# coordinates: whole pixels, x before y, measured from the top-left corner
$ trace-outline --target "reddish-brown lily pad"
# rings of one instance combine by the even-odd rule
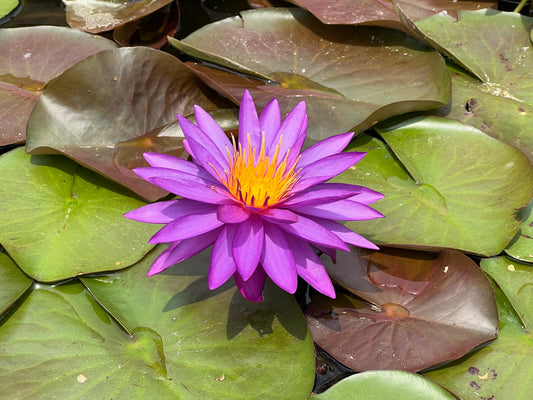
[[[422,1],[418,0],[392,0],[395,8],[401,10],[400,14],[404,20],[415,21],[429,17],[439,13],[442,13],[450,16],[455,19],[457,19],[459,10],[477,10],[489,8],[498,9],[498,2],[489,0],[478,1],[466,0],[426,0]]]
[[[35,26],[37,27],[0,29],[0,118],[2,122],[0,126],[0,145],[4,145],[24,142],[26,138],[26,124],[31,113],[44,89],[47,82],[86,57],[103,50],[117,48],[116,44],[105,38],[81,32],[77,30],[63,27],[47,26]]]
[[[320,294],[313,298],[306,311],[309,326],[316,343],[343,364],[358,371],[381,369],[395,369],[416,371],[459,358],[477,346],[496,337],[498,329],[498,315],[495,298],[489,280],[472,260],[461,253],[449,250],[433,253],[420,252],[397,249],[384,249],[374,252],[354,248],[351,252],[339,254],[337,264],[325,260],[326,268],[334,280],[363,301],[341,292],[336,300],[330,300]]]
[[[190,65],[205,82],[235,102],[239,102],[245,88],[250,90],[260,109],[273,97],[277,97],[283,110],[288,110],[302,100],[306,100],[309,119],[308,139],[319,140],[342,132],[354,130],[360,132],[386,118],[411,111],[435,108],[448,104],[450,92],[450,78],[441,56],[415,39],[393,29],[363,26],[334,26],[322,24],[306,11],[299,9],[267,8],[242,12],[239,16],[212,23],[198,30],[181,41],[169,38],[169,43],[189,55],[232,69],[233,73],[214,68]]]
[[[182,137],[161,138],[163,131],[167,137],[176,126],[166,127],[176,121],[176,113],[187,115],[191,113],[195,104],[207,109],[217,108],[208,97],[207,88],[200,83],[178,59],[166,53],[148,48],[134,47],[101,52],[84,60],[65,72],[51,83],[35,108],[29,121],[26,149],[33,154],[61,153],[129,188],[148,200],[156,200],[168,193],[136,176],[129,169],[140,165],[143,151],[156,151],[179,155],[183,152]]]

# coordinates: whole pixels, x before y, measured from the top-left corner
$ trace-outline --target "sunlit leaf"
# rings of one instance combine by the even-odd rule
[[[2,18],[6,16],[12,12],[19,5],[19,1],[17,0],[0,0],[0,18]]]
[[[331,277],[350,292],[365,300],[361,301],[340,292],[334,301],[321,295],[314,297],[306,311],[309,325],[316,343],[343,364],[357,371],[380,369],[397,369],[411,371],[418,371],[440,363],[459,358],[477,346],[496,337],[498,326],[497,309],[490,283],[475,263],[461,253],[453,251],[444,251],[435,254],[402,250],[384,249],[372,252],[360,249],[353,249],[350,253],[339,253],[335,265],[329,260],[325,260],[326,267]]]
[[[357,400],[361,399],[372,400],[455,400],[454,396],[435,383],[416,374],[403,371],[369,371],[353,375],[341,381],[323,393],[311,396],[310,399],[323,400]]]
[[[515,237],[505,249],[505,253],[517,260],[524,262],[533,262],[533,213],[532,215],[533,201],[526,209],[522,210],[520,214],[523,219],[523,222],[518,232]]]
[[[530,391],[531,387],[530,380],[533,370],[530,360],[533,356],[533,340],[530,333],[524,332],[521,321],[506,296],[517,295],[516,290],[508,278],[500,279],[503,274],[512,274],[517,273],[525,289],[524,293],[519,293],[519,303],[515,303],[527,312],[527,317],[531,322],[531,290],[528,288],[533,286],[533,275],[532,270],[503,257],[494,259],[482,260],[482,268],[492,276],[496,269],[500,271],[493,275],[498,279],[498,286],[494,285],[494,289],[498,303],[500,322],[500,330],[497,339],[488,345],[452,364],[423,374],[450,389],[464,400],[499,399],[528,400],[531,396]],[[501,281],[502,289],[499,288]]]
[[[498,9],[498,1],[484,0],[480,1],[470,0],[426,0],[422,1],[416,0],[392,0],[396,10],[400,9],[403,19],[407,21],[417,21],[421,19],[427,18],[440,13],[447,15],[455,19],[457,18],[459,10],[477,10],[489,8]]]
[[[46,26],[38,26],[25,28],[8,28],[0,29],[0,92],[0,145],[23,142],[26,138],[26,125],[31,112],[45,87],[45,83],[88,56],[103,50],[117,48],[116,44],[104,38],[84,33],[77,30],[62,27]]]
[[[368,152],[364,159],[353,168],[340,175],[336,180],[366,186],[383,193],[386,197],[375,204],[375,208],[384,214],[386,218],[370,221],[347,222],[347,226],[375,242],[422,248],[432,247],[460,249],[467,252],[486,255],[498,255],[513,238],[522,224],[516,213],[528,205],[533,194],[533,170],[527,158],[515,148],[496,140],[476,129],[453,120],[433,117],[425,117],[379,127],[386,144],[380,140],[364,136],[356,140],[348,149]]]
[[[313,344],[300,309],[293,297],[271,284],[267,285],[264,302],[254,304],[243,298],[232,284],[227,284],[215,291],[209,291],[206,276],[210,253],[206,252],[169,270],[167,274],[146,278],[146,271],[164,246],[127,271],[94,278],[82,278],[89,291],[79,283],[55,286],[39,285],[0,328],[0,376],[3,392],[20,400],[57,398],[72,399],[196,399],[217,400],[224,399],[247,400],[277,398],[304,400],[310,393],[314,379]],[[113,313],[125,327],[118,325],[102,306]]]
[[[138,148],[133,162],[145,151],[174,152],[183,153],[182,138],[168,139],[164,142],[155,139],[168,124],[175,122],[177,113],[189,115],[196,104],[208,109],[217,107],[208,97],[209,91],[174,57],[163,52],[147,48],[136,47],[104,51],[87,58],[65,72],[48,85],[46,92],[40,99],[28,123],[27,151],[36,154],[59,152],[127,187],[149,200],[154,200],[164,196],[168,193],[142,179],[123,166],[130,164],[123,156],[124,146]],[[121,157],[117,157],[117,152],[121,152]]]
[[[158,225],[144,224],[123,218],[124,213],[145,204],[117,185],[61,156],[32,156],[25,154],[23,147],[0,156],[0,173],[2,180],[0,191],[0,242],[22,270],[35,279],[46,282],[66,279],[77,275],[123,268],[136,262],[152,247],[146,243],[157,229]]]
[[[62,0],[66,7],[66,18],[70,26],[87,32],[96,33],[111,30],[128,22],[136,20],[153,12],[161,8],[174,0],[144,0],[136,1],[128,0],[124,1],[108,0],[100,0],[96,2],[93,0]]]
[[[263,108],[273,96],[278,99],[283,110],[288,110],[301,100],[306,100],[309,117],[308,137],[313,141],[354,129],[359,132],[388,117],[409,111],[432,109],[449,103],[450,79],[439,54],[416,40],[396,30],[378,27],[330,26],[322,24],[308,13],[300,9],[267,8],[243,12],[238,17],[230,18],[207,25],[180,41],[169,38],[169,44],[190,55],[251,76],[248,77],[201,65],[189,65],[206,83],[238,104],[245,88],[249,88],[258,106]]]
[[[0,253],[0,315],[2,314],[20,298],[32,285],[33,281],[23,274],[5,253]]]

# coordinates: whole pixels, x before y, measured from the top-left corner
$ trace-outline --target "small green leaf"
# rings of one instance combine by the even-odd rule
[[[2,180],[0,191],[0,241],[21,269],[36,280],[46,282],[62,280],[78,275],[123,268],[136,262],[153,247],[146,243],[159,226],[132,221],[123,217],[123,213],[146,204],[130,196],[124,189],[62,156],[31,156],[25,153],[23,148],[18,148],[0,156],[0,173]]]
[[[0,18],[2,18],[6,16],[12,12],[19,4],[19,0],[0,0]]]

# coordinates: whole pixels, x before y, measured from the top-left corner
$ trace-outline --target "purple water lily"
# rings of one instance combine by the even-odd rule
[[[315,250],[319,250],[334,258],[337,249],[348,251],[347,244],[376,249],[374,245],[336,220],[367,220],[384,216],[367,205],[384,197],[379,193],[361,186],[325,182],[359,162],[366,153],[342,151],[352,138],[353,133],[345,133],[325,139],[300,153],[306,135],[307,121],[305,102],[300,102],[282,122],[278,102],[274,98],[258,117],[251,95],[245,90],[240,107],[238,140],[230,140],[208,113],[199,107],[195,107],[196,125],[178,114],[178,119],[185,136],[184,145],[195,161],[191,162],[163,154],[145,153],[144,157],[152,167],[136,168],[135,173],[150,182],[183,198],[150,204],[127,213],[126,218],[149,223],[167,224],[150,239],[150,243],[170,243],[169,247],[158,257],[148,272],[148,277],[186,259],[213,245],[208,278],[210,290],[219,287],[233,276],[242,295],[252,301],[261,301],[266,276],[287,292],[295,293],[299,276],[320,292],[333,298],[335,293],[332,283]]]

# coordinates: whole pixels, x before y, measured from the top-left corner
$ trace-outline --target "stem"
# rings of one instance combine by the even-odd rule
[[[521,0],[521,1],[513,11],[514,12],[520,13],[523,7],[524,7],[528,0]]]

